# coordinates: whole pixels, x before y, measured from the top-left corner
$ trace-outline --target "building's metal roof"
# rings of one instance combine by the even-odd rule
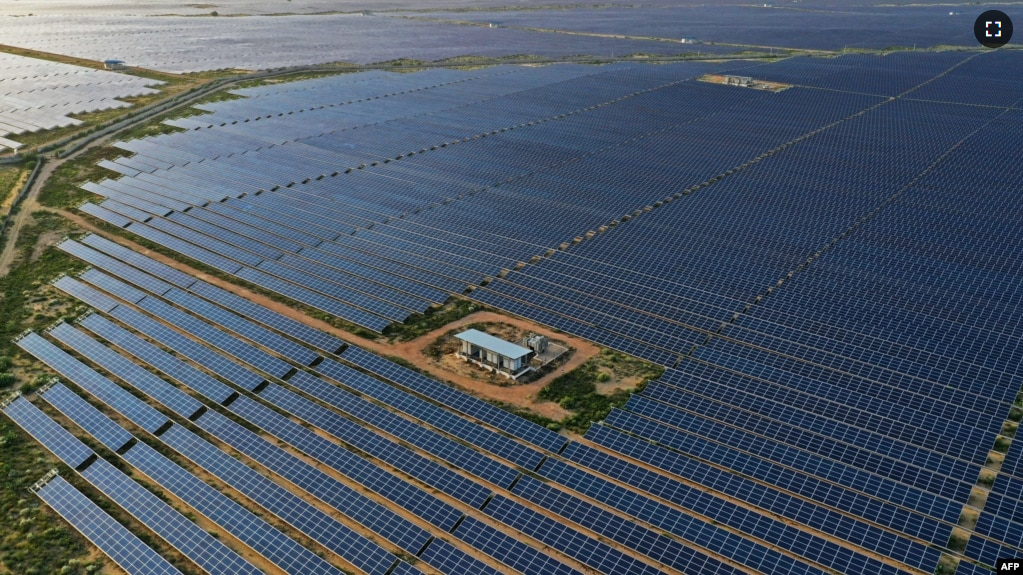
[[[500,355],[514,359],[522,357],[532,352],[530,349],[519,346],[475,329],[471,329],[454,336],[457,338],[491,351],[495,352]]]

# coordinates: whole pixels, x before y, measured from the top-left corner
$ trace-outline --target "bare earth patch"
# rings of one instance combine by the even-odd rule
[[[30,257],[30,262],[36,262],[39,258],[45,249],[59,242],[64,236],[66,232],[62,230],[55,230],[46,232],[39,236],[39,239],[34,247]]]

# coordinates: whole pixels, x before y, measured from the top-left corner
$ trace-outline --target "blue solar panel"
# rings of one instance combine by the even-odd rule
[[[36,490],[36,494],[126,572],[132,575],[181,575],[179,571],[140,540],[126,528],[112,518],[62,478],[58,475]]]
[[[330,565],[317,555],[294,541],[214,488],[180,467],[144,443],[139,443],[123,456],[125,460],[165,489],[176,496],[286,572],[298,575],[324,574],[341,575],[342,571]]]
[[[146,297],[146,293],[101,272],[94,268],[90,268],[77,277],[106,292],[133,304]]]
[[[201,568],[210,573],[255,574],[263,573],[207,532],[179,513],[152,493],[131,479],[102,458],[81,473],[83,477],[102,491],[136,518]]]
[[[127,248],[96,234],[90,234],[80,239],[81,243],[121,260],[179,288],[187,288],[197,281],[194,277],[162,263],[156,261],[131,249]]]
[[[740,573],[736,569],[706,554],[695,551],[679,542],[641,526],[631,520],[620,517],[562,491],[545,485],[539,480],[526,476],[517,483],[512,491],[516,495],[598,534],[602,535],[654,560],[683,572]],[[809,567],[764,546],[748,544],[739,536],[702,522],[693,522],[695,529],[689,535],[691,541],[697,541],[712,552],[721,553],[754,569],[763,570],[766,565],[778,573],[801,572],[823,574],[822,570]],[[624,571],[624,565],[615,567]]]
[[[118,227],[124,227],[131,223],[132,220],[110,210],[98,205],[90,203],[86,203],[78,207],[79,210],[87,214],[92,215]]]
[[[475,446],[528,469],[535,469],[543,457],[542,453],[454,414],[427,401],[405,392],[331,359],[327,358],[315,367],[316,371],[329,377],[360,394],[367,396]],[[329,395],[320,391],[321,385],[305,385],[307,378],[294,378],[288,379],[290,384],[313,396],[326,401]]]
[[[293,369],[291,365],[276,357],[258,348],[220,330],[205,322],[152,297],[147,297],[136,304],[142,309],[198,338],[209,345],[231,355],[256,368],[276,377],[282,377]]]
[[[289,385],[323,401],[342,412],[378,428],[444,461],[501,487],[508,487],[520,473],[456,442],[413,423],[387,410],[331,385],[324,381],[304,372],[298,372],[288,379]]]
[[[124,357],[106,347],[82,332],[63,322],[49,332],[53,337],[65,345],[137,389],[147,396],[154,399],[172,411],[186,418],[190,418],[204,409],[203,405],[195,399]]]
[[[549,554],[541,552],[494,528],[489,525],[471,517],[467,517],[453,533],[456,537],[525,575],[581,575],[580,572],[558,561]]]
[[[221,404],[236,393],[233,389],[187,363],[179,360],[167,352],[131,333],[99,315],[93,314],[81,319],[79,324],[141,361],[150,365],[173,379],[198,391],[208,398]]]
[[[188,289],[196,294],[237,312],[245,316],[282,332],[310,346],[332,354],[340,352],[346,344],[341,339],[310,327],[295,320],[279,314],[225,290],[216,287],[202,281],[197,281]]]
[[[449,531],[463,515],[458,509],[371,464],[348,450],[327,440],[306,428],[246,397],[242,396],[230,403],[229,409],[263,430],[295,447],[320,462],[352,478],[393,501],[400,502],[405,508],[445,531]]]
[[[430,544],[420,555],[420,559],[444,573],[454,574],[467,573],[485,575],[500,575],[501,572],[466,553],[441,539],[434,539]]]
[[[486,514],[543,543],[607,575],[630,573],[651,575],[661,573],[658,569],[637,560],[608,545],[597,541],[558,522],[501,495],[496,495],[484,510]]]
[[[165,443],[212,474],[248,497],[260,506],[288,523],[304,534],[345,559],[361,570],[373,575],[383,575],[393,567],[397,559],[381,547],[362,536],[340,522],[269,479],[181,426],[173,426],[159,437]]]
[[[148,432],[155,433],[168,423],[169,419],[147,404],[57,347],[37,334],[31,333],[16,342],[22,349],[34,356],[68,379],[103,401],[118,408],[131,421]]]
[[[588,439],[613,450],[730,496],[765,510],[890,556],[904,557],[909,563],[934,568],[940,557],[940,552],[843,514],[754,481],[632,438],[601,425],[593,425],[587,433]],[[682,488],[680,482],[665,475],[652,472],[623,459],[577,443],[571,443],[563,454],[570,460],[668,501],[686,506],[688,490]],[[951,525],[947,525],[947,533],[951,535]]]
[[[224,416],[214,412],[208,412],[195,422],[198,426],[226,444],[318,498],[371,530],[380,534],[400,547],[413,554],[418,553],[431,538],[429,533],[351,488]]]
[[[119,302],[100,292],[92,288],[80,281],[66,276],[63,276],[53,283],[54,286],[68,294],[97,309],[104,312],[108,312],[118,305]]]
[[[818,536],[814,535],[749,508],[720,498],[712,493],[663,478],[663,483],[671,485],[671,501],[696,514],[718,522],[748,536],[756,538],[836,570],[847,573],[865,571],[889,572],[891,567]],[[538,471],[539,475],[574,490],[606,505],[691,541],[705,540],[705,524],[686,511],[673,508],[655,499],[630,491],[607,480],[560,461],[548,458]],[[628,476],[634,487],[653,492],[653,474],[643,471]],[[748,561],[761,561],[768,555],[762,551],[748,555]],[[612,474],[612,470],[601,470],[621,480],[627,475]],[[609,458],[625,469],[628,464],[615,458]],[[700,555],[694,555],[691,560],[699,561]],[[751,549],[749,543],[738,548]],[[850,538],[850,542],[859,543],[858,539]]]
[[[557,452],[567,442],[564,438],[554,432],[495,407],[487,403],[378,356],[357,348],[349,346],[342,356],[344,360],[451,408],[483,421],[516,437],[553,452]]]
[[[18,397],[3,409],[4,413],[36,440],[71,468],[77,468],[91,462],[95,457],[94,452],[23,397]]]
[[[125,278],[146,290],[156,294],[163,294],[173,286],[141,272],[124,263],[73,240],[66,240],[58,245],[60,249],[93,265],[98,268]]]
[[[286,358],[304,365],[310,364],[319,357],[316,353],[288,339],[257,325],[233,312],[219,307],[188,293],[173,289],[163,296],[168,300],[240,336],[244,337],[278,353]]]
[[[133,442],[134,437],[123,428],[104,416],[87,402],[63,385],[58,383],[49,389],[39,392],[38,396],[43,399],[98,440],[111,451],[118,452]]]
[[[177,353],[189,358],[208,370],[245,389],[253,389],[265,380],[262,376],[253,371],[243,367],[221,355],[165,326],[137,311],[126,307],[119,307],[111,311],[110,315],[142,334],[151,338]]]

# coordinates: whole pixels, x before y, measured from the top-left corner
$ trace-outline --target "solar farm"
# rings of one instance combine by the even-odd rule
[[[1023,414],[1023,202],[1021,51],[979,47],[971,26],[986,8],[803,1],[798,6],[524,2],[270,2],[202,4],[100,2],[91,7],[32,0],[0,11],[0,169],[14,169],[21,192],[0,204],[0,388],[0,573],[367,575],[845,575],[994,574],[1001,560],[1023,556],[1023,441],[1013,441]],[[501,361],[454,352],[466,332],[466,345],[532,358],[553,345],[552,358],[503,379]],[[42,144],[28,151],[6,137],[30,132]],[[102,110],[114,119],[95,125],[87,114]],[[115,56],[128,67],[99,70]]]

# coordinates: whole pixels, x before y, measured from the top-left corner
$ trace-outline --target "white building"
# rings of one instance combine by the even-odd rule
[[[475,329],[471,329],[454,336],[462,342],[458,356],[489,370],[498,371],[513,378],[517,378],[532,369],[529,365],[529,361],[535,353],[531,350],[506,341]]]

